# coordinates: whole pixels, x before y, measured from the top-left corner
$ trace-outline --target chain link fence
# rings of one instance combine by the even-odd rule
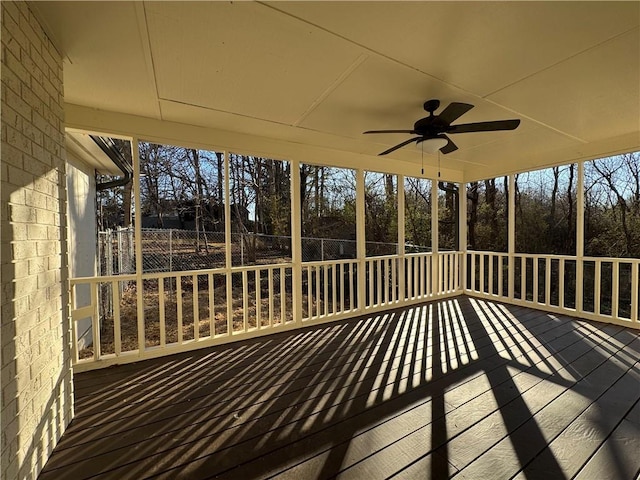
[[[171,229],[157,229],[145,228],[141,232],[143,273],[199,270],[224,267],[226,263],[225,252],[225,232],[208,232]],[[291,262],[291,237],[235,232],[231,234],[231,266],[260,265]],[[99,276],[133,274],[136,267],[134,234],[134,227],[124,227],[98,233]],[[348,259],[356,258],[356,240],[302,237],[302,258],[303,262]],[[366,242],[367,256],[398,254],[398,243]],[[431,248],[407,244],[405,248],[406,253],[428,252]]]

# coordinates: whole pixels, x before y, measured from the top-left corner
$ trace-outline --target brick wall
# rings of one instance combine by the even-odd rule
[[[1,1],[2,82],[1,103],[2,128],[1,132],[0,195],[1,248],[0,257],[2,288],[0,292],[1,312],[1,443],[0,477],[6,480],[35,478],[72,417],[72,378],[70,365],[65,230],[65,179],[62,68],[62,60],[25,2]]]

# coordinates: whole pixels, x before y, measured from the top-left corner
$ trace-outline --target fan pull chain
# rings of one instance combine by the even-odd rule
[[[440,166],[441,153],[439,149],[438,152],[438,179],[439,179],[441,175]]]
[[[424,175],[424,142],[421,142],[421,163],[422,168],[421,169],[421,174]]]

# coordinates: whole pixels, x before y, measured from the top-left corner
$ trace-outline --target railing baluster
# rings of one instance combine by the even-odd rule
[[[534,303],[539,303],[539,257],[533,257],[533,283],[532,287],[533,291],[533,299]]]
[[[192,293],[193,299],[192,303],[193,307],[193,320],[194,338],[195,342],[199,340],[199,310],[198,287],[198,275],[192,275]]]
[[[274,305],[274,297],[273,278],[275,270],[272,268],[267,269],[268,275],[268,285],[269,307],[269,312],[268,316],[269,324],[269,328],[273,327]]]
[[[112,313],[113,317],[114,333],[114,352],[117,357],[121,354],[121,318],[119,292],[119,283],[116,279],[111,282],[111,301],[113,310]]]
[[[560,257],[559,262],[559,291],[558,300],[560,308],[565,308],[565,259]],[[578,288],[582,288],[582,285],[576,284],[576,293]]]
[[[100,333],[99,316],[98,283],[92,282],[90,283],[91,299],[92,313],[91,320],[92,326],[93,358],[95,362],[101,358],[101,346]]]
[[[522,302],[527,300],[526,293],[527,295],[526,282],[527,264],[527,260],[525,256],[521,256],[521,298]]]
[[[313,318],[313,313],[312,308],[313,310],[312,293],[312,282],[313,280],[312,275],[312,271],[314,267],[310,266],[307,266],[307,291],[308,317],[309,319]],[[284,294],[283,290],[281,290],[281,298],[283,298]]]
[[[594,313],[599,316],[601,312],[600,307],[601,297],[600,299],[601,291],[601,260],[596,259],[595,264],[595,270],[594,293]]]
[[[380,258],[378,261],[374,262],[376,266],[377,287],[377,291],[376,304],[379,305],[383,305],[384,301],[383,296],[382,284],[384,279],[382,273],[383,270],[382,265],[382,261]]]
[[[398,291],[399,289],[398,284],[397,271],[398,263],[398,259],[390,259],[391,275],[391,301],[396,304],[398,300]]]
[[[612,314],[613,319],[617,319],[619,315],[619,261],[614,259],[612,266]]]
[[[210,337],[213,338],[215,335],[215,302],[214,275],[209,272],[208,276],[209,310],[210,333]]]
[[[328,283],[328,266],[324,264],[323,269],[324,288],[323,291],[323,313],[326,317],[329,313],[329,306]]]
[[[247,332],[248,328],[248,274],[247,270],[242,270],[242,278],[243,300],[243,332]]]
[[[164,278],[158,278],[158,298],[159,312],[160,346],[163,347],[166,345],[166,318],[165,301]],[[119,304],[118,307],[118,321],[116,322],[115,311],[114,314],[114,328],[117,324],[118,335],[114,333],[116,340],[116,355],[119,355],[121,346],[119,313]],[[115,301],[114,303],[114,311],[115,309]]]
[[[493,278],[494,270],[493,266],[494,262],[494,258],[495,258],[493,254],[489,254],[488,257],[489,262],[488,281],[488,292],[490,295],[494,295],[494,282]]]
[[[457,291],[458,290],[460,289],[460,281],[459,283],[460,277],[460,262],[461,258],[460,254],[456,253],[454,255],[454,271],[453,290]]]
[[[256,321],[256,329],[260,330],[262,322],[261,319],[262,314],[261,309],[261,269],[257,268],[255,271],[255,287],[256,291],[255,295],[256,307],[255,311]]]
[[[357,307],[354,301],[354,277],[353,273],[354,273],[353,269],[355,262],[349,262],[349,289],[350,293],[349,297],[349,302],[350,310],[352,311],[356,309]],[[362,301],[359,298],[358,301]]]
[[[476,288],[475,278],[476,276],[476,253],[472,251],[471,256],[471,263],[470,288],[471,291],[479,291]]]
[[[368,308],[374,305],[375,303],[373,297],[373,263],[371,260],[367,260],[367,265],[370,267],[368,268],[369,274],[369,300],[367,303],[366,307]]]
[[[176,277],[176,300],[177,320],[178,330],[177,334],[177,338],[178,344],[183,344],[183,316],[182,293],[182,278],[179,274]]]
[[[638,303],[639,299],[638,284],[639,269],[640,261],[633,261],[631,267],[631,307],[630,318],[632,322],[637,323],[639,319],[638,318]]]
[[[503,284],[503,278],[504,258],[506,258],[502,255],[498,255],[498,288],[497,287],[498,296],[502,297],[504,293]]]
[[[425,288],[425,271],[426,257],[418,257],[419,263],[419,289],[418,296],[419,298],[425,296],[426,293]]]
[[[286,267],[280,267],[280,305],[281,325],[285,325],[286,311]]]
[[[479,277],[480,275],[479,282],[479,289],[481,293],[486,293],[485,290],[485,278],[484,274],[485,268],[485,255],[481,253],[480,258],[480,264],[479,269],[480,267]]]
[[[331,296],[332,298],[331,313],[335,315],[336,314],[337,306],[336,307],[337,299],[337,292],[336,279],[337,275],[336,274],[337,265],[338,264],[334,263],[331,270],[332,274],[332,279]]]
[[[345,263],[343,263],[339,264],[340,293],[340,311],[341,313],[345,311],[344,294],[345,290],[344,286],[345,274]]]
[[[551,258],[546,256],[545,263],[545,303],[548,307],[551,303]]]
[[[321,278],[321,266],[317,265],[315,268],[316,291],[316,314],[319,318],[322,314],[320,290]]]
[[[444,287],[443,281],[444,261],[444,257],[440,255],[438,255],[437,262],[438,260],[437,276],[438,294],[443,293]]]

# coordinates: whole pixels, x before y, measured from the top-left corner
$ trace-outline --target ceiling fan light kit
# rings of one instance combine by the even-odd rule
[[[449,142],[447,138],[440,137],[419,139],[416,142],[416,147],[424,152],[429,154],[433,154],[447,145]]]
[[[438,151],[445,155],[459,149],[446,134],[454,134],[476,132],[486,132],[516,129],[520,123],[520,119],[491,121],[452,125],[452,123],[474,107],[473,105],[455,102],[450,103],[438,116],[433,113],[440,107],[440,100],[432,99],[424,103],[424,108],[430,115],[415,122],[413,129],[401,130],[373,130],[362,132],[366,134],[403,133],[417,135],[380,153],[380,156],[386,155],[411,143],[415,143],[422,148],[422,152],[433,153]]]

